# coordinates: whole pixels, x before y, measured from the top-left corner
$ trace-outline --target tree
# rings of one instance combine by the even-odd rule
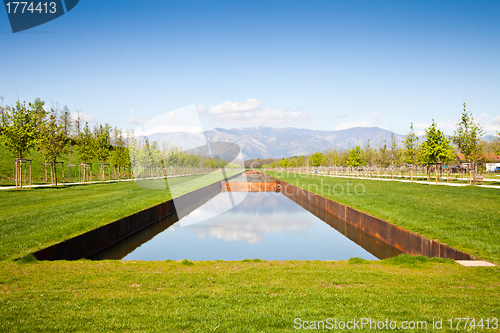
[[[6,122],[5,108],[3,104],[4,96],[0,96],[0,130],[0,134],[4,123]]]
[[[425,130],[426,136],[425,141],[422,142],[420,146],[420,157],[421,163],[427,166],[435,164],[446,163],[453,159],[455,156],[453,148],[449,141],[441,130],[437,129],[433,119],[432,125]]]
[[[388,154],[387,141],[382,136],[382,142],[377,154],[377,164],[382,167],[387,167],[389,163],[388,160]]]
[[[113,152],[111,153],[110,160],[111,165],[117,170],[118,179],[121,179],[121,167],[127,166],[127,162],[128,152],[125,146],[125,142],[123,139],[122,131],[116,127],[113,130]]]
[[[323,165],[324,161],[324,156],[322,153],[318,152],[317,152],[310,156],[311,165],[314,166],[319,166]]]
[[[66,137],[70,137],[70,134],[72,126],[71,118],[71,114],[68,107],[65,105],[59,118],[59,122],[60,124],[63,128],[64,134]]]
[[[95,128],[94,133],[94,148],[95,154],[100,164],[100,175],[102,172],[102,176],[101,181],[104,177],[104,168],[103,164],[105,164],[107,160],[110,153],[110,135],[111,127],[107,124],[103,125],[105,126],[99,125],[99,128]]]
[[[77,149],[79,153],[80,159],[85,163],[92,163],[92,162],[96,155],[95,150],[94,138],[90,130],[87,122],[80,133],[77,142]]]
[[[34,147],[35,149],[37,134],[37,116],[34,111],[35,105],[30,103],[26,107],[26,102],[21,103],[17,102],[15,107],[7,107],[5,111],[5,120],[3,123],[3,129],[0,135],[1,140],[6,148],[17,158],[24,158]]]
[[[82,127],[83,117],[82,113],[78,110],[77,109],[74,115],[74,137],[77,138],[80,136],[81,131]]]
[[[300,167],[305,166],[306,162],[305,161],[305,157],[303,156],[299,156],[297,159],[297,166]]]
[[[363,163],[363,154],[364,156],[363,148],[358,144],[349,151],[347,165],[353,167],[357,167],[362,165]]]
[[[389,158],[392,166],[396,165],[399,166],[400,164],[401,159],[399,158],[401,157],[400,150],[398,146],[395,138],[394,133],[391,133],[391,145],[389,154]]]
[[[413,123],[411,123],[410,130],[407,135],[406,138],[403,142],[404,147],[403,158],[404,162],[407,164],[413,165],[417,164],[418,150],[418,141],[419,141],[418,137],[415,132],[414,129]]]
[[[25,102],[21,103],[17,102],[15,107],[6,107],[2,117],[2,124],[0,134],[0,140],[16,159],[23,159],[36,145],[37,134],[39,131],[39,125],[45,114],[44,106],[44,102],[37,98],[33,103],[28,103],[28,107]],[[15,182],[18,184],[18,176],[21,172],[22,165],[16,162],[16,171],[14,171]]]
[[[365,143],[365,145],[363,149],[364,153],[364,158],[363,158],[366,164],[368,164],[368,166],[372,166],[374,162],[375,154],[374,150],[370,145],[370,141],[368,138]]]
[[[37,146],[39,151],[44,158],[51,163],[51,175],[52,183],[57,186],[57,179],[56,164],[57,160],[62,154],[66,153],[69,142],[69,140],[64,131],[64,127],[62,124],[58,125],[56,118],[55,113],[52,113],[47,120],[41,123],[40,129],[37,141]]]
[[[457,127],[452,138],[453,142],[458,148],[464,157],[465,161],[477,163],[476,162],[482,158],[482,147],[480,143],[480,138],[485,133],[479,125],[473,121],[474,119],[471,113],[466,111],[466,105],[464,102],[463,106],[464,106],[461,118],[455,127]]]
[[[495,153],[498,155],[500,155],[500,132],[497,132],[497,136],[495,141],[494,150],[495,148]]]

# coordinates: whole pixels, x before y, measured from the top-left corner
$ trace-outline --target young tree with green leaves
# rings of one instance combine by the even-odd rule
[[[50,162],[51,177],[52,183],[57,186],[57,159],[62,155],[66,153],[69,142],[68,138],[65,134],[63,124],[57,124],[57,120],[55,114],[51,113],[47,120],[42,122],[39,129],[39,133],[37,141],[37,146],[40,153],[45,159],[46,162]]]
[[[113,138],[113,150],[110,156],[110,163],[115,169],[116,174],[119,181],[121,178],[121,168],[127,166],[128,151],[125,146],[125,141],[123,138],[123,134],[121,130],[115,127],[112,134]]]
[[[349,151],[347,165],[353,167],[358,167],[364,164],[363,162],[363,158],[364,152],[362,147],[358,144]]]
[[[95,154],[99,162],[99,166],[100,176],[101,180],[104,180],[104,164],[106,163],[110,153],[111,144],[110,139],[110,135],[111,127],[107,124],[103,125],[100,125],[94,129],[94,148]]]
[[[146,172],[148,169],[149,171],[152,166],[152,159],[150,145],[149,141],[146,139],[144,143],[139,151],[139,164],[141,168],[142,172],[142,178],[146,178]]]
[[[92,164],[93,160],[96,156],[94,137],[90,129],[89,130],[88,121],[84,126],[77,139],[77,149],[79,153],[80,158],[83,163],[90,164],[90,169],[92,168]],[[84,183],[87,176],[85,166],[83,175],[84,177]],[[91,177],[91,172],[88,176]]]
[[[8,151],[17,159],[24,159],[36,145],[36,141],[39,130],[40,118],[44,113],[43,107],[44,103],[40,99],[36,99],[34,103],[24,103],[17,102],[14,107],[6,107],[2,120],[2,129],[0,132],[0,140]],[[14,176],[16,184],[21,184],[19,175],[21,174],[21,164],[16,162],[15,165]]]
[[[404,163],[411,165],[413,165],[417,164],[418,158],[418,148],[419,144],[418,141],[419,141],[418,137],[415,132],[414,129],[413,123],[411,123],[410,130],[407,135],[405,140],[403,142],[404,148],[403,155],[403,159]]]
[[[442,163],[443,164],[447,163],[455,158],[454,150],[449,141],[441,130],[437,129],[433,119],[432,125],[425,130],[426,136],[425,140],[420,144],[420,162],[427,167],[431,165],[436,165],[436,174],[437,172],[437,165]],[[437,182],[437,175],[436,177],[436,184]],[[430,177],[430,174],[427,175]]]
[[[324,164],[324,155],[320,152],[316,152],[310,156],[311,165],[314,166],[320,166]]]
[[[464,106],[461,118],[455,127],[457,127],[452,138],[453,142],[458,148],[467,162],[471,162],[475,164],[482,158],[483,153],[480,141],[481,136],[485,134],[481,127],[475,122],[471,113],[466,111],[466,105],[464,102],[463,106]]]
[[[0,138],[6,149],[10,151],[15,157],[20,159],[26,157],[31,150],[35,148],[38,129],[37,115],[31,103],[26,106],[26,102],[21,103],[17,101],[15,107],[7,107],[5,111],[5,121],[3,121],[3,129]]]

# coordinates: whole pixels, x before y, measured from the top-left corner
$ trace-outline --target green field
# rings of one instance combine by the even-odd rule
[[[432,186],[421,184],[354,179],[309,175],[289,174],[272,171],[263,171],[268,174],[305,189],[322,195],[328,198],[367,213],[431,239],[436,239],[443,243],[482,259],[500,264],[500,190],[476,187],[468,187]]]
[[[70,238],[171,199],[178,196],[222,179],[222,173],[215,173],[210,175],[177,177],[169,178],[169,190],[163,189],[148,189],[140,187],[133,181],[110,183],[38,188],[20,191],[12,190],[0,190],[0,260],[14,259]],[[163,179],[150,181],[154,185],[163,185],[151,187],[166,188]],[[230,170],[227,175],[232,175],[238,171]]]
[[[375,321],[395,321],[399,326],[404,321],[426,321],[431,332],[433,319],[443,318],[443,332],[450,331],[448,319],[465,317],[485,320],[500,316],[500,273],[498,268],[466,268],[452,262],[439,263],[437,259],[399,257],[379,262],[366,262],[360,259],[343,262],[258,261],[249,260],[237,262],[134,262],[112,261],[94,262],[83,260],[74,262],[0,263],[0,331],[37,332],[126,332],[293,332],[296,318],[306,321],[324,321],[328,318],[346,322],[355,318],[370,318]]]

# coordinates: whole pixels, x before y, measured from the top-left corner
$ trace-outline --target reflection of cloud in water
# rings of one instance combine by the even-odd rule
[[[312,222],[299,218],[282,217],[274,216],[272,221],[239,216],[235,221],[233,214],[229,214],[222,218],[218,218],[218,221],[205,226],[198,226],[194,229],[199,238],[204,238],[208,232],[211,237],[215,237],[229,241],[246,241],[250,243],[255,243],[263,240],[265,234],[270,233],[281,232],[304,231],[312,227]]]
[[[191,212],[187,215],[182,217],[180,221],[181,228],[183,227],[204,221],[215,217],[221,214],[234,208],[234,206],[239,205],[246,197],[248,192],[234,192],[229,193],[221,193],[203,205],[199,208]],[[183,215],[181,212],[181,216]]]
[[[250,243],[255,243],[263,240],[266,233],[293,232],[304,233],[312,227],[312,221],[302,214],[310,214],[280,193],[268,192],[232,192],[230,193],[221,193],[202,206],[180,220],[180,226],[185,227],[200,222],[205,221],[204,225],[193,226],[195,232],[199,238],[204,238],[208,235],[228,241],[246,241]],[[229,210],[232,206],[229,195],[232,195],[235,203],[240,203]]]
[[[184,227],[207,220],[217,217],[226,212],[230,211],[234,213],[238,212],[247,215],[265,215],[288,214],[295,212],[299,212],[303,210],[300,206],[295,204],[289,205],[289,199],[280,193],[272,192],[225,192],[219,194],[215,197],[197,209],[185,216],[180,209],[180,225]]]

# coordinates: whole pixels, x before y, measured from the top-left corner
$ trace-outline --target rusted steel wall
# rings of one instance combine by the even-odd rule
[[[279,190],[276,182],[222,182],[222,192],[262,192],[271,191],[275,192]]]
[[[448,258],[458,260],[470,260],[474,258],[468,254],[411,232],[365,213],[336,202],[275,178],[271,176],[280,186],[283,194],[295,201],[299,199],[306,201],[319,208],[330,213],[351,225],[365,232],[407,254],[414,255],[420,255],[430,257],[437,257]]]
[[[192,202],[206,196],[220,193],[222,186],[222,182],[220,181],[175,198],[176,207],[174,204],[174,199],[126,217],[65,241],[33,253],[38,260],[75,260],[87,257],[149,225],[158,221],[168,215],[176,212],[176,208],[180,209]],[[228,178],[229,179],[238,176],[239,174]]]

